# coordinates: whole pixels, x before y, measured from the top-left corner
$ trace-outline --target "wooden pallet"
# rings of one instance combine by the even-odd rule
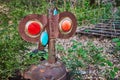
[[[110,23],[100,23],[95,25],[95,27],[91,28],[79,28],[76,32],[77,34],[88,35],[98,36],[102,36],[105,37],[103,36],[108,37],[120,37],[120,19],[119,21],[115,21],[117,22],[113,21]]]

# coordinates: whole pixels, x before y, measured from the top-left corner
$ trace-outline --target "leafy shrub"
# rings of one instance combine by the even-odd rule
[[[63,6],[62,4],[62,8],[57,7],[61,10],[59,11],[65,11],[66,10],[71,12],[75,14],[78,21],[78,25],[80,26],[81,25],[86,25],[95,24],[99,22],[100,22],[101,19],[105,19],[110,18],[112,17],[112,13],[114,12],[111,11],[112,5],[113,7],[112,3],[108,3],[104,4],[100,3],[99,5],[93,6],[90,5],[90,0],[84,0],[86,1],[82,0],[78,0],[76,5],[73,6],[71,3],[73,2],[69,2],[69,1],[65,3],[65,1]]]
[[[45,6],[39,7],[43,9],[40,12],[38,6],[36,6],[36,8],[32,6],[34,3],[33,1],[29,3],[33,3],[31,5],[27,6],[26,2],[23,0],[13,0],[11,1],[7,2],[9,3],[3,3],[5,2],[0,3],[1,6],[4,6],[0,12],[0,80],[6,80],[14,74],[15,70],[23,70],[27,68],[30,64],[34,64],[38,63],[38,62],[41,57],[37,55],[33,57],[31,57],[27,54],[29,49],[27,48],[32,44],[30,44],[27,42],[21,39],[21,38],[18,32],[18,24],[21,18],[22,18],[29,14],[36,13],[42,13],[44,7],[47,7]],[[5,8],[9,9],[8,10],[7,12],[5,11],[1,11],[5,9]],[[38,0],[41,5],[43,5],[39,0]],[[28,0],[26,1],[29,2]]]
[[[120,62],[120,53],[119,55],[120,51],[120,38],[113,38],[112,41],[115,45],[113,49],[112,55],[113,54]]]
[[[63,49],[65,48],[60,48],[63,46],[59,47],[61,46],[57,47],[58,52],[59,50],[61,51],[62,49],[63,53],[62,51],[62,55],[66,55],[61,57],[63,58],[62,59],[63,61],[66,65],[68,69],[69,71],[70,69],[70,73],[72,77],[74,77],[75,80],[80,80],[80,79],[84,80],[84,76],[83,78],[82,74],[88,74],[87,71],[88,73],[87,69],[91,66],[94,66],[94,69],[95,67],[97,72],[95,73],[98,74],[97,77],[101,77],[101,76],[106,78],[107,79],[112,79],[110,78],[114,79],[116,75],[119,70],[120,69],[116,67],[113,63],[113,62],[108,59],[106,55],[102,53],[103,49],[104,48],[96,47],[90,40],[86,45],[82,45],[82,43],[78,42],[73,40],[73,44],[72,47],[66,50]],[[103,67],[107,67],[104,69],[103,71]]]

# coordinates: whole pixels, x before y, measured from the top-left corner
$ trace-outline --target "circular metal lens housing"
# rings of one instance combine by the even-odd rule
[[[62,19],[59,24],[59,29],[62,34],[67,34],[71,32],[72,28],[72,21],[69,17],[65,17],[67,18]]]
[[[25,26],[25,33],[30,37],[35,38],[39,36],[43,28],[43,25],[38,21],[28,21]]]

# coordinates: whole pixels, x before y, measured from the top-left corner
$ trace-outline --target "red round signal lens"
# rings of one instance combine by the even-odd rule
[[[28,33],[32,35],[36,35],[40,33],[41,29],[40,23],[39,25],[37,22],[32,22],[32,23],[28,25]]]
[[[71,30],[71,22],[68,20],[66,20],[62,22],[61,27],[61,28],[63,32],[67,32]]]

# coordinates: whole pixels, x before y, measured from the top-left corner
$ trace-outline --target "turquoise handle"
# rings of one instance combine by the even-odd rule
[[[40,41],[43,46],[46,46],[48,42],[48,34],[45,30],[44,32],[42,32],[40,37]]]
[[[53,12],[53,15],[57,15],[58,14],[58,10],[55,8]]]

